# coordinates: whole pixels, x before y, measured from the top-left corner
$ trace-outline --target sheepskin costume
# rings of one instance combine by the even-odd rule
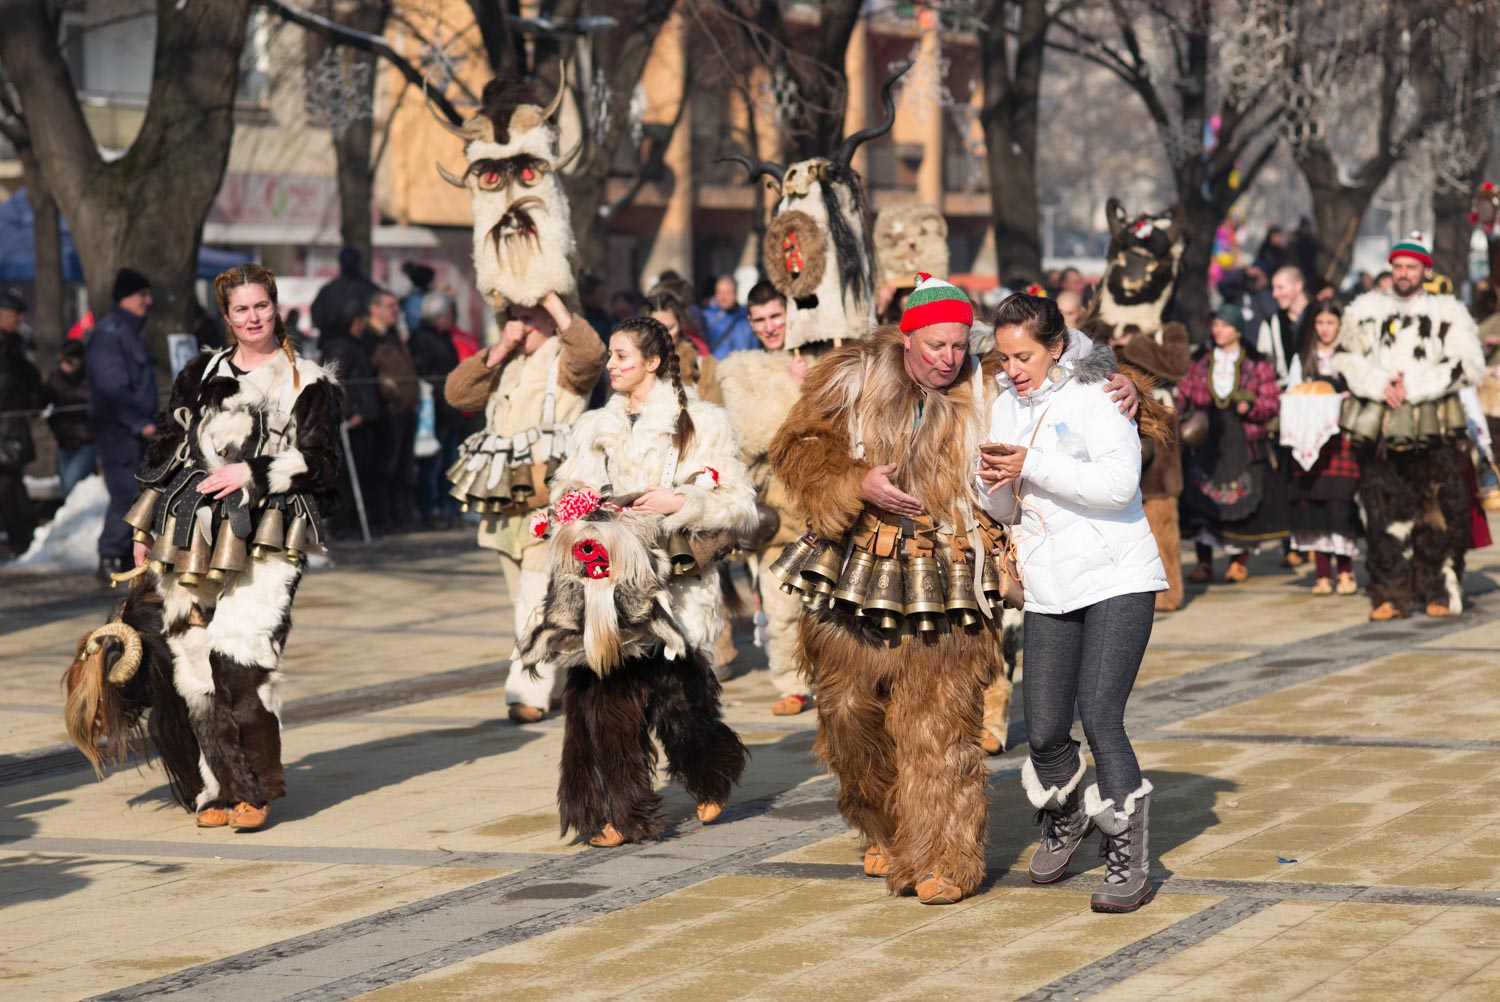
[[[1469,440],[1462,419],[1439,421],[1439,434],[1420,441],[1401,441],[1389,435],[1397,412],[1384,406],[1385,387],[1400,372],[1413,410],[1428,407],[1449,414],[1457,409],[1456,396],[1462,388],[1478,385],[1484,379],[1484,361],[1474,322],[1463,305],[1452,296],[1421,292],[1406,301],[1376,290],[1357,297],[1344,312],[1333,372],[1346,381],[1352,398],[1346,405],[1346,416],[1359,408],[1379,415],[1375,435],[1363,436],[1352,422],[1344,426],[1354,435],[1361,473],[1359,492],[1366,519],[1371,604],[1376,608],[1391,602],[1397,616],[1406,616],[1414,602],[1461,612],[1465,554],[1472,544]]]
[[[153,715],[170,713],[162,699],[181,700],[196,748],[195,775],[183,775],[175,754],[163,753],[176,794],[198,811],[244,803],[258,808],[285,794],[280,742],[281,658],[291,624],[291,607],[305,563],[305,550],[295,549],[300,530],[307,549],[317,545],[321,509],[333,489],[340,460],[338,438],[343,398],[334,374],[312,362],[280,353],[250,372],[238,373],[228,364],[233,348],[199,355],[176,377],[166,419],[149,445],[141,476],[152,504],[148,535],[155,537],[150,575],[160,600],[161,633],[172,657],[172,694],[157,689]],[[194,550],[225,541],[232,534],[244,548],[243,569],[208,574],[189,563]],[[221,501],[197,493],[196,486],[211,472],[239,461],[250,465],[251,484]],[[180,735],[179,748],[189,745],[189,735]]]

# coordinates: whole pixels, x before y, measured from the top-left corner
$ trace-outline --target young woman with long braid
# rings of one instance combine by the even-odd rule
[[[756,525],[754,488],[739,457],[740,449],[725,410],[700,400],[694,390],[684,386],[676,352],[666,326],[648,316],[620,322],[610,338],[607,367],[612,393],[604,407],[584,414],[575,427],[575,447],[556,475],[552,495],[555,502],[574,490],[590,490],[661,519],[659,546],[676,549],[683,563],[691,552],[691,564],[673,578],[669,590],[671,611],[688,643],[712,663],[713,647],[723,622],[717,567],[738,536]],[[611,824],[590,842],[597,846],[618,845],[627,838]],[[718,816],[724,804],[703,802],[697,813],[706,823]],[[716,705],[718,682],[708,679]]]

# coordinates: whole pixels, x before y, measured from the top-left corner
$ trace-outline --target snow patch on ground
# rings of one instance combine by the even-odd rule
[[[11,566],[18,568],[60,571],[92,571],[98,566],[97,545],[109,500],[107,489],[100,475],[92,475],[76,485],[50,523],[39,528],[28,551]]]

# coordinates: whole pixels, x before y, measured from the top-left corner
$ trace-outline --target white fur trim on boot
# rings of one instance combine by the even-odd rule
[[[1114,835],[1124,832],[1138,800],[1153,791],[1151,783],[1143,778],[1142,785],[1125,799],[1123,810],[1115,811],[1113,799],[1101,801],[1098,787],[1095,783],[1085,789],[1084,802],[1085,811],[1101,831]]]
[[[1021,781],[1031,804],[1038,809],[1060,809],[1069,796],[1076,790],[1086,772],[1086,762],[1080,748],[1078,752],[1079,763],[1077,771],[1064,787],[1060,788],[1053,786],[1044,789],[1035,769],[1032,759],[1028,756],[1023,765],[1021,772]]]

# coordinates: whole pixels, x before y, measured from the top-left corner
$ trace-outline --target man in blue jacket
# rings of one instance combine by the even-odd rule
[[[107,581],[107,573],[127,570],[134,564],[131,529],[122,521],[140,488],[135,475],[140,465],[145,443],[155,432],[159,403],[156,363],[141,336],[153,301],[149,279],[131,268],[121,268],[116,277],[112,295],[116,305],[92,330],[86,339],[86,369],[89,386],[88,411],[110,500],[98,545],[100,578]]]
[[[713,300],[703,309],[704,329],[703,334],[712,355],[721,361],[734,351],[753,350],[761,347],[753,332],[745,309],[738,304],[736,283],[732,277],[724,276],[716,282]]]

